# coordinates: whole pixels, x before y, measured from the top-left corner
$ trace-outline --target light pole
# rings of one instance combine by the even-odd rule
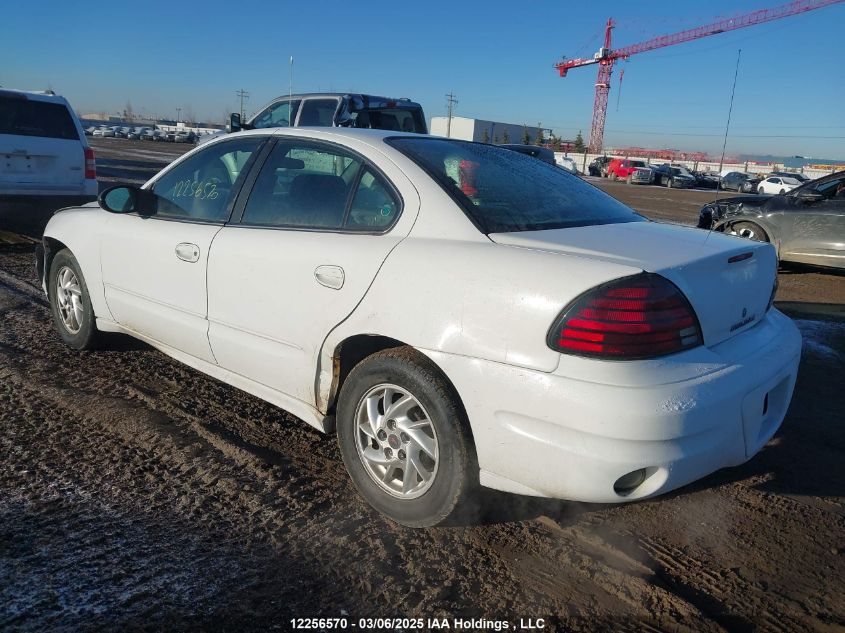
[[[176,122],[178,123],[180,119],[181,108],[179,107],[176,108],[177,113]]]

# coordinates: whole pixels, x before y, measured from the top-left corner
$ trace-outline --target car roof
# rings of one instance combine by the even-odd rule
[[[60,103],[68,105],[67,99],[50,91],[27,91],[15,89],[4,88],[0,88],[0,96],[48,102]]]
[[[386,138],[439,138],[445,140],[460,140],[423,134],[418,134],[393,130],[371,129],[339,127],[305,126],[286,127],[273,127],[244,130],[229,134],[220,135],[214,142],[234,137],[258,135],[276,135],[293,136],[307,138],[314,138],[312,132],[319,132],[323,135],[328,135],[340,138],[346,138],[374,142],[382,141]]]

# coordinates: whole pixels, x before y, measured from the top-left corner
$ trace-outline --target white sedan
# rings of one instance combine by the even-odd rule
[[[783,194],[803,184],[799,180],[790,177],[772,176],[761,181],[758,185],[757,190],[758,194]]]
[[[786,415],[796,378],[802,339],[792,321],[772,307],[777,259],[772,245],[647,220],[578,177],[522,154],[485,144],[377,130],[283,128],[229,134],[192,150],[140,188],[118,187],[102,192],[99,203],[61,211],[50,219],[37,258],[59,336],[74,349],[92,348],[101,332],[122,332],[143,340],[176,359],[291,412],[324,432],[336,431],[343,459],[358,492],[380,512],[407,526],[428,526],[444,522],[480,485],[520,494],[595,502],[621,502],[662,494],[725,467],[744,463],[768,442]]]

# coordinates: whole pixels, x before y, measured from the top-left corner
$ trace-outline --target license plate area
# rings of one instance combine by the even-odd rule
[[[793,382],[792,375],[785,375],[777,378],[750,392],[743,401],[742,412],[746,457],[752,457],[772,437],[785,415],[790,398]]]

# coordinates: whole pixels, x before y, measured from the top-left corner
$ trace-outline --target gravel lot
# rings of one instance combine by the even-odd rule
[[[425,530],[403,529],[378,516],[358,499],[346,475],[333,437],[324,436],[282,411],[183,366],[144,345],[116,335],[103,351],[76,353],[60,345],[34,274],[32,244],[13,235],[0,237],[0,630],[289,630],[291,617],[481,617],[492,619],[546,618],[546,630],[749,631],[845,631],[845,389],[845,277],[806,270],[782,270],[778,302],[796,318],[805,340],[801,371],[793,403],[781,431],[757,457],[743,466],[722,471],[666,497],[622,506],[588,505],[486,493],[462,526]],[[652,218],[691,223],[707,193],[601,182],[601,186]],[[95,142],[102,179],[144,178],[161,164],[138,151],[176,153],[189,147],[104,139]],[[0,215],[0,230],[11,225]]]

